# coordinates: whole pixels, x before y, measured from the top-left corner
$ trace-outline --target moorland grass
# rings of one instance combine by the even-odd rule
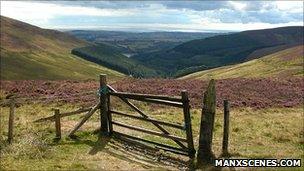
[[[50,122],[34,123],[37,119],[54,114],[51,108],[58,107],[62,111],[69,111],[76,110],[79,106],[70,104],[50,104],[46,105],[38,104],[32,104],[30,105],[24,105],[16,108],[14,141],[12,145],[8,145],[6,141],[8,116],[8,107],[1,107],[1,169],[8,170],[43,170],[66,169],[80,170],[87,169],[125,169],[129,170],[134,169],[178,169],[179,166],[166,164],[159,162],[154,158],[150,158],[137,155],[127,150],[117,142],[107,138],[99,139],[97,135],[92,132],[99,127],[99,118],[97,113],[75,134],[78,136],[77,140],[73,140],[67,137],[67,134],[80,119],[81,115],[70,116],[62,119],[62,126],[63,138],[58,142],[54,141],[55,132],[54,123]],[[292,108],[269,108],[265,109],[237,108],[231,110],[229,150],[233,158],[299,158],[304,159],[303,152],[304,147],[303,144],[303,109],[300,107]],[[144,104],[139,106],[147,113],[155,118],[178,123],[182,123],[183,118],[182,111],[178,109],[158,107]],[[217,109],[216,119],[214,129],[213,149],[216,156],[221,156],[221,148],[223,117],[222,109]],[[198,109],[191,109],[191,115],[195,147],[198,148],[199,128],[201,111]],[[157,130],[153,125],[146,124],[142,122],[115,116],[114,119],[126,122],[130,124]],[[146,135],[137,132],[127,131],[128,134],[139,136],[160,142],[174,145],[174,142],[164,139]],[[116,110],[124,111],[131,114],[136,113],[121,104],[113,106]],[[180,136],[185,136],[182,132],[172,129],[168,129],[174,134]],[[126,130],[114,127],[115,130],[125,132]]]

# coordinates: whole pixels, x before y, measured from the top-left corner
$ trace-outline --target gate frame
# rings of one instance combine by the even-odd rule
[[[185,89],[181,93],[181,98],[167,96],[144,94],[132,93],[118,92],[111,86],[106,84],[106,75],[101,73],[100,78],[100,96],[101,130],[100,128],[102,134],[107,135],[122,136],[140,141],[153,144],[159,147],[164,147],[161,149],[175,153],[189,156],[192,160],[194,158],[196,152],[194,148],[192,131],[189,100],[188,93]],[[184,121],[184,125],[181,125],[157,120],[150,117],[138,108],[132,103],[128,99],[144,102],[159,104],[181,108],[183,109]],[[114,125],[154,135],[173,140],[177,144],[182,148],[173,147],[167,144],[162,144],[157,142],[151,141],[114,131],[112,126]],[[139,127],[128,125],[112,120],[112,114],[118,115],[131,118],[145,121],[151,123],[158,128],[161,132],[154,131]],[[117,97],[124,102],[142,116],[137,116],[124,113],[119,111],[115,111],[111,110],[111,101],[110,103],[111,96]],[[161,125],[172,127],[186,132],[186,138],[184,138],[172,135],[165,129]],[[186,146],[181,142],[186,142],[188,146]]]

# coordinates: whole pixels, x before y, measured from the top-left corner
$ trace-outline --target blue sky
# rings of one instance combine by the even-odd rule
[[[93,29],[131,31],[178,31],[197,32],[226,30],[237,31],[278,27],[285,26],[303,25],[303,1],[1,1],[1,15],[9,17],[36,25],[43,28],[60,29]]]

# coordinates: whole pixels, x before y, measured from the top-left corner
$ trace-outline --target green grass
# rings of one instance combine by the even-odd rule
[[[77,109],[77,105],[62,104],[40,105],[42,104],[23,105],[16,109],[14,142],[11,146],[6,143],[8,112],[8,107],[1,107],[1,144],[1,169],[6,170],[45,170],[64,169],[75,170],[92,169],[96,170],[105,169],[131,170],[156,169],[181,169],[176,165],[166,163],[166,160],[157,161],[156,157],[150,156],[136,150],[132,150],[132,146],[127,146],[115,139],[102,137],[100,140],[97,135],[92,133],[99,125],[99,118],[97,112],[76,134],[79,138],[75,140],[67,138],[67,134],[80,119],[80,115],[71,116],[62,119],[62,126],[63,138],[58,142],[54,142],[55,131],[53,122],[34,123],[33,121],[53,114],[50,108],[59,107],[62,112],[67,111],[71,111]],[[303,128],[303,110],[300,106],[293,108],[273,108],[265,109],[237,108],[231,110],[229,150],[233,158],[299,158],[304,159],[303,150],[304,135]],[[164,108],[143,104],[138,106],[151,116],[158,119],[171,122],[181,123],[183,119],[182,111],[178,109],[168,108]],[[217,157],[221,155],[221,146],[223,115],[221,109],[217,109],[214,131],[213,149]],[[201,110],[192,108],[191,113],[194,142],[196,149],[198,146],[198,138]],[[174,144],[174,143],[165,139],[155,137],[136,132],[114,127],[115,130],[165,143]],[[120,117],[113,118],[134,125],[157,130],[154,126],[138,121],[134,121]],[[118,110],[135,114],[120,103],[112,107]],[[183,132],[168,129],[174,134],[180,136],[186,136]],[[179,156],[178,156],[182,161],[187,159]]]
[[[124,75],[118,72],[98,65],[88,61],[82,59],[70,54],[53,54],[48,52],[38,51],[34,53],[30,52],[12,52],[4,50],[1,50],[1,75],[2,79],[7,80],[24,80],[43,79],[47,80],[70,79],[96,79],[99,74],[103,73],[108,75],[115,79],[118,78],[124,77]]]
[[[286,49],[264,57],[239,64],[228,66],[202,71],[187,75],[181,78],[189,79],[187,78],[204,79],[210,79],[212,78],[217,79],[236,78],[243,77],[241,78],[264,77],[280,77],[299,76],[303,76],[303,46],[299,46],[287,49]]]
[[[71,50],[76,47],[80,47],[89,45],[89,43],[75,38],[65,33],[53,30],[47,30],[1,16],[1,78],[5,80],[44,79],[50,80],[61,79],[89,79],[94,78],[101,73],[107,74],[117,78],[123,77],[124,75],[118,72],[85,60],[71,54]]]

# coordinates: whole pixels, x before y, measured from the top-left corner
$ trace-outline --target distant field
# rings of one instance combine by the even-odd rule
[[[198,72],[184,76],[182,79],[189,79],[187,78],[196,79],[203,79],[205,80],[213,78],[215,79],[238,78],[252,78],[275,77],[279,77],[284,78],[284,77],[288,78],[294,76],[303,76],[303,62],[304,54],[303,45],[301,45],[274,53],[261,58],[252,60],[244,63],[212,69]]]

